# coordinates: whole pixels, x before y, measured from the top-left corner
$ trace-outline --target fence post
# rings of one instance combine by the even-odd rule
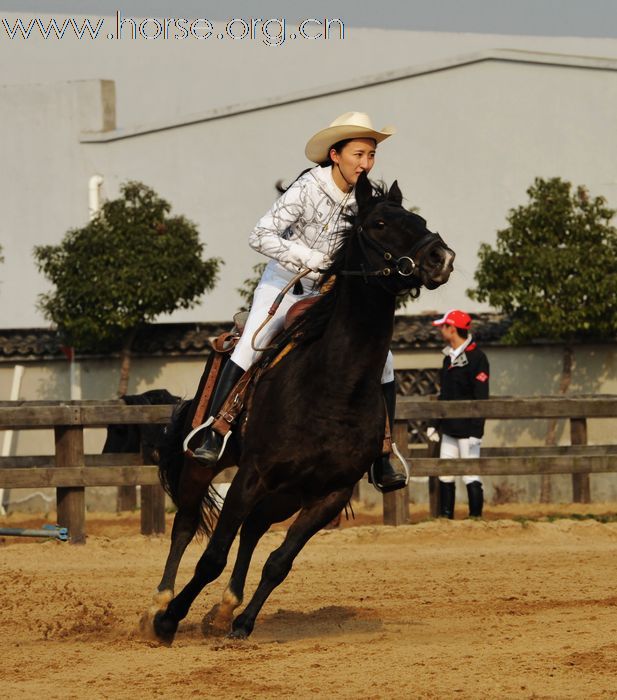
[[[137,490],[135,486],[119,486],[117,489],[117,497],[116,506],[117,512],[128,511],[134,511],[137,507]]]
[[[438,518],[440,511],[440,494],[438,477],[430,476],[429,481],[428,496],[429,494],[429,515],[433,518]],[[438,458],[440,454],[440,442],[429,441],[427,447],[427,458]]]
[[[86,539],[85,524],[85,487],[58,487],[56,491],[58,525],[68,529],[71,544],[84,544]],[[83,426],[56,426],[54,430],[55,442],[55,467],[84,467],[84,459]]]
[[[408,487],[406,487],[383,495],[383,521],[385,525],[392,525],[396,526],[409,523],[409,492]],[[400,421],[395,421],[393,429],[393,440],[396,444],[403,457],[407,460],[409,455],[408,442],[407,421],[404,420]]]
[[[142,485],[140,490],[141,494],[141,534],[145,535],[158,534],[164,534],[165,530],[165,492],[160,484],[154,485]],[[152,464],[153,462],[145,457],[146,453],[142,442],[141,446],[142,462]]]
[[[572,475],[573,503],[591,503],[590,492],[590,482],[589,473],[576,473]],[[571,445],[587,445],[587,423],[586,418],[570,418],[570,431]]]

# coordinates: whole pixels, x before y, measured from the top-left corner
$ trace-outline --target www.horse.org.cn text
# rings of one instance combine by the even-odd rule
[[[345,39],[345,25],[342,19],[335,18],[309,18],[296,22],[288,22],[284,17],[264,19],[260,18],[235,18],[217,22],[202,18],[159,18],[151,17],[134,19],[123,15],[118,9],[114,16],[93,19],[69,17],[59,19],[52,17],[43,18],[39,17],[9,19],[5,17],[1,18],[0,42],[4,37],[13,40],[27,40],[34,36],[49,40],[59,40],[70,37],[82,40],[106,39],[111,40],[182,40],[191,39],[217,41],[225,40],[244,41],[260,41],[269,46],[282,46],[286,41],[303,40],[316,41]]]

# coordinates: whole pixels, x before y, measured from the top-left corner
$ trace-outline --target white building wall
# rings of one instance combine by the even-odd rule
[[[44,323],[35,308],[36,294],[45,287],[30,255],[34,244],[58,242],[67,229],[87,221],[87,181],[94,172],[104,176],[103,196],[117,197],[121,181],[140,179],[172,203],[174,212],[184,214],[197,223],[209,254],[224,258],[223,279],[198,309],[174,313],[173,321],[225,320],[239,307],[236,291],[260,257],[247,248],[247,234],[275,197],[274,184],[279,178],[291,179],[307,164],[302,152],[308,136],[342,112],[355,108],[371,113],[376,125],[395,124],[400,131],[381,146],[373,176],[391,181],[397,177],[410,206],[414,205],[457,251],[456,271],[446,288],[424,294],[408,311],[444,310],[458,305],[476,311],[487,307],[467,300],[465,290],[472,285],[479,243],[495,241],[496,231],[504,226],[508,209],[526,201],[525,191],[535,176],[559,176],[585,184],[617,206],[615,109],[617,104],[617,61],[578,61],[587,68],[569,64],[573,59],[556,57],[552,66],[541,55],[510,55],[432,71],[364,87],[272,105],[256,103],[240,113],[215,118],[210,114],[190,125],[155,124],[150,131],[115,131],[101,138],[79,134],[96,123],[103,125],[101,87],[98,82],[2,88],[0,93],[1,147],[7,167],[0,175],[7,202],[0,230],[6,261],[0,272],[3,282],[0,294],[13,302],[3,310],[1,325],[23,327]]]

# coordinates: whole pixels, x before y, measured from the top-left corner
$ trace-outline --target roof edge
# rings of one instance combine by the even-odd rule
[[[230,329],[232,323],[228,322],[210,322],[154,323],[142,327],[138,333],[132,351],[133,357],[188,358],[206,358],[211,352],[210,339]],[[0,366],[37,362],[66,361],[57,332],[49,328],[19,328],[15,329],[0,329]],[[440,348],[444,345],[440,333],[431,323],[439,312],[426,312],[412,315],[399,315],[395,317],[392,347],[396,354]],[[472,313],[474,337],[485,347],[508,347],[502,340],[511,324],[507,316],[493,312]],[[79,361],[90,361],[116,359],[120,355],[117,350],[105,352],[80,353],[76,356]],[[526,346],[556,346],[559,342],[539,338],[524,344]],[[602,341],[589,341],[595,344],[603,344]]]
[[[186,127],[201,123],[304,101],[326,96],[360,89],[370,86],[384,84],[488,61],[496,61],[599,70],[617,71],[617,59],[521,50],[515,49],[489,49],[444,59],[421,65],[383,72],[350,80],[340,83],[251,102],[241,103],[213,109],[177,120],[163,121],[127,129],[120,128],[110,131],[96,133],[82,132],[79,138],[80,143],[105,143],[147,135],[167,130]]]

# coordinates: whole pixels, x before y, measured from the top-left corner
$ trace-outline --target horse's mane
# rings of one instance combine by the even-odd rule
[[[345,268],[348,248],[350,241],[355,237],[359,223],[359,213],[344,214],[343,220],[345,227],[336,232],[339,237],[339,243],[331,258],[331,266],[323,273],[320,285],[321,290],[326,289],[312,306],[294,322],[291,331],[296,337],[295,341],[297,346],[307,345],[322,337],[332,316],[334,307],[338,297],[340,277],[338,273]],[[384,182],[376,183],[371,181],[372,193],[372,200],[368,207],[371,208],[387,199],[388,189]]]

